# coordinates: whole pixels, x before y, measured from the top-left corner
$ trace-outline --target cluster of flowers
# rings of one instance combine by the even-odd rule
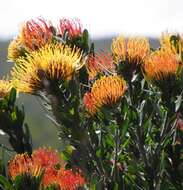
[[[60,158],[59,153],[55,150],[44,148],[39,148],[33,152],[31,156],[25,153],[26,154],[18,154],[9,162],[8,169],[9,175],[12,180],[15,180],[17,176],[24,175],[33,176],[37,177],[43,174],[43,179],[42,177],[41,185],[45,188],[54,185],[58,190],[62,189],[63,190],[74,190],[85,185],[85,179],[83,178],[79,169],[65,169],[65,167],[66,163]]]
[[[32,20],[25,23],[21,29],[20,33],[16,39],[9,45],[8,58],[16,63],[11,72],[11,77],[10,81],[1,81],[2,85],[1,86],[0,95],[3,96],[9,91],[10,87],[15,87],[20,92],[36,94],[45,88],[44,78],[51,81],[63,81],[69,81],[73,79],[75,75],[81,68],[85,67],[87,71],[90,86],[90,90],[86,92],[83,98],[83,102],[86,108],[90,113],[92,115],[96,114],[101,108],[103,106],[116,104],[124,94],[128,86],[124,79],[122,74],[118,72],[118,66],[127,64],[134,66],[140,66],[142,72],[145,78],[151,82],[164,79],[170,75],[177,75],[182,67],[180,55],[179,53],[183,46],[182,45],[183,41],[181,36],[176,49],[174,46],[171,39],[172,35],[169,34],[163,35],[160,41],[161,46],[159,50],[151,51],[149,42],[146,38],[140,37],[125,39],[122,35],[113,40],[111,48],[113,53],[100,52],[95,54],[90,52],[84,53],[82,49],[76,45],[71,45],[64,41],[65,36],[66,34],[70,41],[81,38],[84,30],[78,20],[61,19],[58,27],[55,27],[50,23],[39,17],[37,20]]]
[[[123,95],[126,89],[127,84],[122,78],[120,73],[117,70],[120,65],[126,65],[131,69],[126,72],[134,72],[138,65],[141,72],[147,81],[154,84],[158,81],[163,81],[172,76],[175,77],[179,77],[182,67],[181,53],[183,50],[183,39],[179,35],[166,33],[168,34],[163,34],[160,40],[160,48],[156,50],[151,50],[150,45],[147,39],[138,37],[126,39],[122,36],[120,36],[113,40],[111,47],[112,54],[103,54],[105,53],[98,54],[94,57],[89,57],[87,66],[90,80],[97,76],[97,74],[101,73],[105,76],[95,82],[92,87],[90,92],[85,94],[84,99],[84,103],[88,109],[91,113],[95,113],[102,105],[109,104],[113,104],[117,102]],[[176,46],[172,38],[176,38]]]

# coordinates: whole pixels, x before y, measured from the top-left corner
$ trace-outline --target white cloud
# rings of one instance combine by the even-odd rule
[[[164,31],[168,30],[173,31],[183,31],[183,13],[182,9],[183,5],[183,0],[105,0],[89,0],[91,1],[83,0],[26,0],[5,0],[1,2],[0,13],[0,37],[6,37],[14,35],[18,32],[20,23],[25,20],[39,16],[42,16],[48,19],[55,21],[62,17],[79,17],[82,21],[84,26],[89,29],[90,32],[93,37],[98,37],[116,35],[120,33],[142,35],[154,35],[152,36],[160,35]]]

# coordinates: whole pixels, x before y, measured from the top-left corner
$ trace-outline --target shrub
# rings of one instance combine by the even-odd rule
[[[54,26],[49,22],[41,18],[28,21],[23,25],[17,38],[11,42],[8,51],[8,59],[15,63],[9,78],[0,82],[0,129],[8,134],[11,145],[18,154],[11,160],[7,166],[2,163],[0,181],[1,186],[6,189],[47,190],[62,189],[66,190],[85,189],[143,189],[156,190],[160,189],[179,190],[183,189],[183,114],[182,110],[183,74],[183,38],[177,34],[164,34],[160,40],[160,45],[159,49],[152,49],[147,38],[137,37],[126,38],[122,35],[113,40],[110,52],[101,51],[96,52],[87,30],[82,28],[80,21],[76,19],[61,19],[58,26]],[[54,115],[53,119],[58,126],[59,138],[68,143],[62,153],[48,148],[41,148],[32,152],[30,137],[28,126],[23,124],[24,112],[15,105],[16,93],[26,93],[41,97],[48,110]],[[7,176],[3,168],[8,168]]]

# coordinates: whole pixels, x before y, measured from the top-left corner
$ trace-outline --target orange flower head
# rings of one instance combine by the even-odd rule
[[[11,82],[7,80],[0,80],[0,98],[2,98],[9,94],[10,91],[12,87],[13,87]]]
[[[115,72],[115,66],[113,62],[113,58],[110,53],[107,53],[102,52],[98,53],[94,55],[90,55],[88,59],[87,66],[87,70],[89,75],[89,79],[93,79],[98,75],[96,74],[102,73],[100,74],[110,73],[110,74]]]
[[[37,50],[38,49],[41,47],[45,46],[46,44],[51,42],[52,40],[53,35],[52,30],[50,24],[48,24],[43,18],[39,18],[36,20],[31,20],[26,22],[23,26],[20,33],[20,37],[22,42],[25,46],[26,47],[31,51]]]
[[[83,31],[81,23],[79,19],[69,19],[63,18],[65,19],[61,19],[60,22],[58,29],[58,34],[62,36],[67,32],[68,32],[68,36],[71,38],[81,37],[79,36],[81,36]]]
[[[9,175],[13,180],[19,175],[28,174],[34,176],[38,176],[40,175],[42,171],[40,166],[34,163],[32,159],[27,155],[29,154],[18,154],[11,160],[10,161],[8,165],[8,171]]]
[[[34,162],[40,165],[41,165],[41,167],[45,168],[50,167],[54,167],[58,164],[59,164],[61,160],[60,159],[58,151],[52,149],[44,148],[40,148],[36,150],[35,150],[32,155],[32,158]]]
[[[43,78],[46,78],[48,80],[63,80],[67,81],[71,80],[76,72],[84,65],[84,61],[82,59],[82,52],[77,48],[72,48],[56,43],[48,44],[44,47],[41,48],[37,51],[32,52],[32,53],[27,55],[26,58],[21,58],[17,59],[16,64],[11,73],[14,83],[18,91],[29,93],[35,93],[43,88]]]
[[[130,63],[141,63],[144,59],[150,52],[150,46],[148,40],[145,38],[129,38],[127,44],[127,56]]]
[[[111,49],[112,47],[112,51],[114,58],[115,62],[117,63],[121,61],[124,61],[126,58],[126,42],[124,37],[122,36],[120,36],[115,39],[113,39],[112,45]]]
[[[174,52],[168,50],[162,49],[163,50],[158,50],[154,52],[146,58],[144,65],[144,69],[147,79],[152,80],[161,80],[165,79],[169,76],[172,75],[176,75],[178,71],[181,67],[182,70],[182,64],[181,66],[178,58],[177,55],[173,53]]]
[[[114,40],[113,41],[112,46],[112,50],[116,63],[118,63],[121,61],[129,60],[127,61],[130,63],[137,64],[142,62],[146,56],[150,53],[150,45],[147,39],[145,38],[136,37],[134,38],[129,38],[129,39],[125,41],[125,38],[122,36],[120,36]]]
[[[107,105],[112,105],[116,103],[124,94],[124,93],[126,90],[126,82],[121,77],[117,76],[104,76],[97,80],[96,80],[91,89],[91,92],[86,93],[83,100],[84,104],[87,109],[91,114],[95,114],[102,106]]]
[[[58,171],[57,182],[62,190],[77,190],[79,186],[80,187],[84,186],[85,184],[86,183],[84,178],[82,177],[80,172],[74,172],[74,171],[70,169],[71,170],[67,170],[63,168],[62,168]]]
[[[56,169],[52,167],[49,167],[44,170],[44,175],[42,181],[42,185],[43,183],[44,188],[49,187],[49,186],[55,184],[56,186],[57,182],[57,178],[58,170],[56,170]]]

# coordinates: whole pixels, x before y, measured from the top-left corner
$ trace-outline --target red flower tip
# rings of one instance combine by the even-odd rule
[[[48,167],[54,167],[58,164],[61,163],[61,160],[57,151],[52,149],[44,148],[40,148],[36,150],[35,150],[32,155],[32,159],[35,160],[33,161],[45,168]]]
[[[111,54],[106,52],[105,52],[102,51],[98,53],[94,55],[90,55],[87,63],[87,68],[89,76],[89,79],[93,79],[96,75],[100,73],[102,74],[109,73],[107,74],[111,73],[110,74],[115,72],[115,66],[113,62],[113,58]]]
[[[56,184],[57,184],[57,176],[58,170],[56,170],[56,169],[52,167],[49,167],[45,169],[44,174],[42,181],[42,183],[45,188],[51,185]]]
[[[66,170],[62,168],[58,171],[57,182],[62,190],[75,190],[79,187],[81,187],[86,183],[83,177],[82,177],[80,172],[78,171],[74,172],[74,171],[70,169],[71,170]]]
[[[53,34],[52,32],[52,28],[50,24],[46,22],[43,18],[38,18],[35,20],[31,20],[26,22],[23,27],[20,35],[23,43],[27,48],[31,50],[35,50],[39,48],[44,46],[46,44],[50,42],[51,42]]]
[[[58,34],[62,36],[63,36],[65,32],[68,32],[68,36],[71,38],[75,38],[81,36],[82,34],[82,30],[83,32],[82,26],[80,20],[76,18],[74,19],[69,19],[63,18],[65,19],[61,19],[60,22],[58,29]]]

